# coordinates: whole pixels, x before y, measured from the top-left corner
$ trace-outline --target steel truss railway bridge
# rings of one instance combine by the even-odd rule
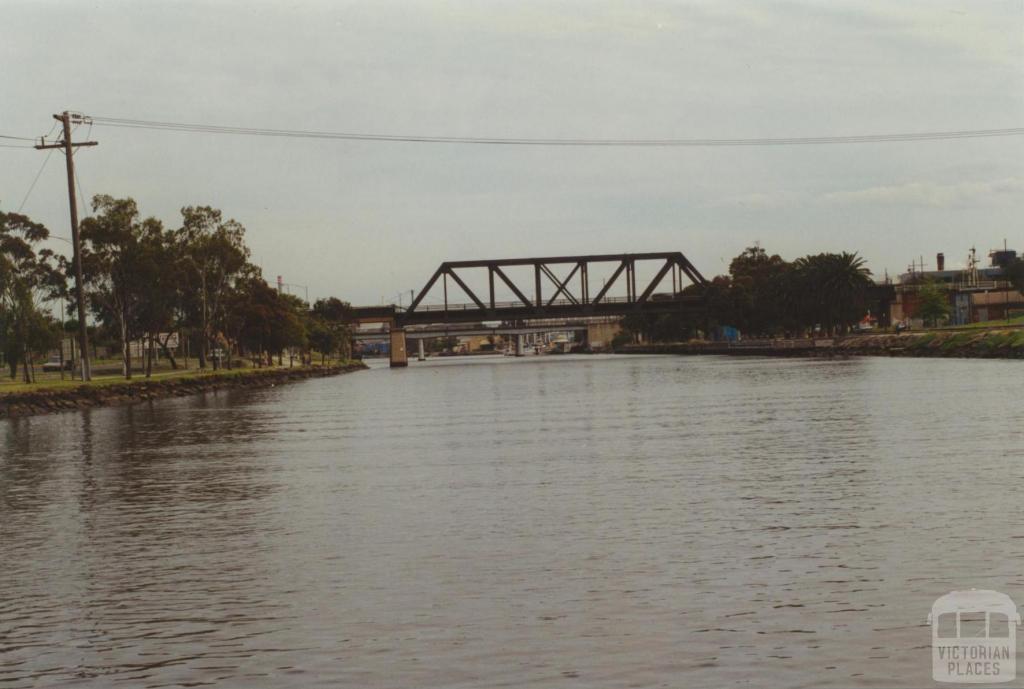
[[[395,305],[354,307],[354,317],[358,323],[380,323],[388,328],[392,366],[407,366],[406,338],[436,332],[459,332],[452,326],[500,322],[499,331],[515,334],[532,331],[535,321],[548,321],[535,325],[552,331],[564,329],[555,322],[575,323],[633,314],[683,314],[698,318],[704,318],[706,279],[681,252],[588,255],[443,262],[406,309]],[[487,269],[487,290],[482,295],[471,289],[463,277],[468,269]],[[599,289],[592,290],[589,279],[595,265],[612,272]],[[531,269],[532,284],[517,283],[508,274],[513,267]],[[440,281],[443,292],[442,304],[423,304],[425,297]],[[495,301],[495,285],[503,285],[515,295],[515,301]],[[637,266],[655,271],[653,279],[637,287]],[[471,301],[449,301],[449,289],[459,289]],[[617,287],[620,293],[624,284],[626,296],[610,296],[608,292]],[[691,285],[697,289],[683,289]]]

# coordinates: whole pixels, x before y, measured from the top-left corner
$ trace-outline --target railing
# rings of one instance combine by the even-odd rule
[[[582,307],[606,304],[624,304],[639,303],[626,297],[611,297],[605,296],[598,302],[588,302],[574,301],[567,299],[558,299],[550,303],[543,301],[540,307],[541,309],[560,306],[578,306]],[[466,303],[450,304],[420,304],[414,313],[420,312],[455,311],[479,311],[480,307],[475,303]],[[653,304],[687,301],[697,301],[701,298],[691,295],[679,295],[668,298],[650,298],[644,303]],[[526,305],[522,300],[495,302],[493,310],[516,308],[538,308],[535,304]],[[397,307],[400,312],[406,313],[407,310]],[[485,303],[485,310],[491,310],[490,306]]]
[[[1012,285],[1009,281],[993,280],[979,280],[972,282],[959,281],[953,282],[946,282],[932,283],[940,289],[950,291],[998,291],[1011,289]],[[896,286],[898,292],[915,292],[920,290],[926,283],[911,284],[900,284]]]
[[[809,349],[817,347],[823,347],[832,346],[832,340],[812,339],[788,339],[775,338],[771,339],[762,339],[744,340],[724,343],[731,349]]]

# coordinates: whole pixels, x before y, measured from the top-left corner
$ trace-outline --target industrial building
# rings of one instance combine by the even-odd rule
[[[1018,252],[1006,248],[989,252],[989,266],[981,267],[976,250],[972,247],[968,254],[965,268],[947,270],[944,253],[936,254],[935,270],[925,270],[923,261],[911,265],[906,272],[899,276],[892,306],[892,322],[918,327],[922,325],[918,312],[919,300],[918,295],[923,285],[930,283],[937,284],[947,292],[950,308],[949,325],[959,325],[1012,318],[1024,314],[1024,296],[1009,280],[1006,269],[1018,259]]]

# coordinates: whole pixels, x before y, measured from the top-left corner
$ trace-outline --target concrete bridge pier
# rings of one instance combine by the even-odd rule
[[[586,341],[588,346],[594,349],[601,350],[606,350],[611,349],[611,343],[614,338],[621,330],[619,322],[609,322],[607,323],[592,323],[587,326],[586,335]]]
[[[425,361],[425,349],[424,340],[422,337],[417,339],[418,345],[418,361]]]
[[[515,356],[520,357],[524,356],[524,336],[521,334],[517,334],[515,341]]]
[[[393,328],[390,330],[390,367],[406,367],[408,363],[406,347],[406,343],[405,328]]]

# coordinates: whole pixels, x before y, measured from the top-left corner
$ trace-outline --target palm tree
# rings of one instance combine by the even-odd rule
[[[866,266],[865,261],[855,253],[843,252],[839,254],[825,253],[803,257],[794,262],[795,279],[793,286],[798,292],[793,299],[800,305],[804,323],[808,325],[819,325],[830,334],[838,329],[845,329],[859,321],[864,313],[868,289],[872,286],[871,272]]]

